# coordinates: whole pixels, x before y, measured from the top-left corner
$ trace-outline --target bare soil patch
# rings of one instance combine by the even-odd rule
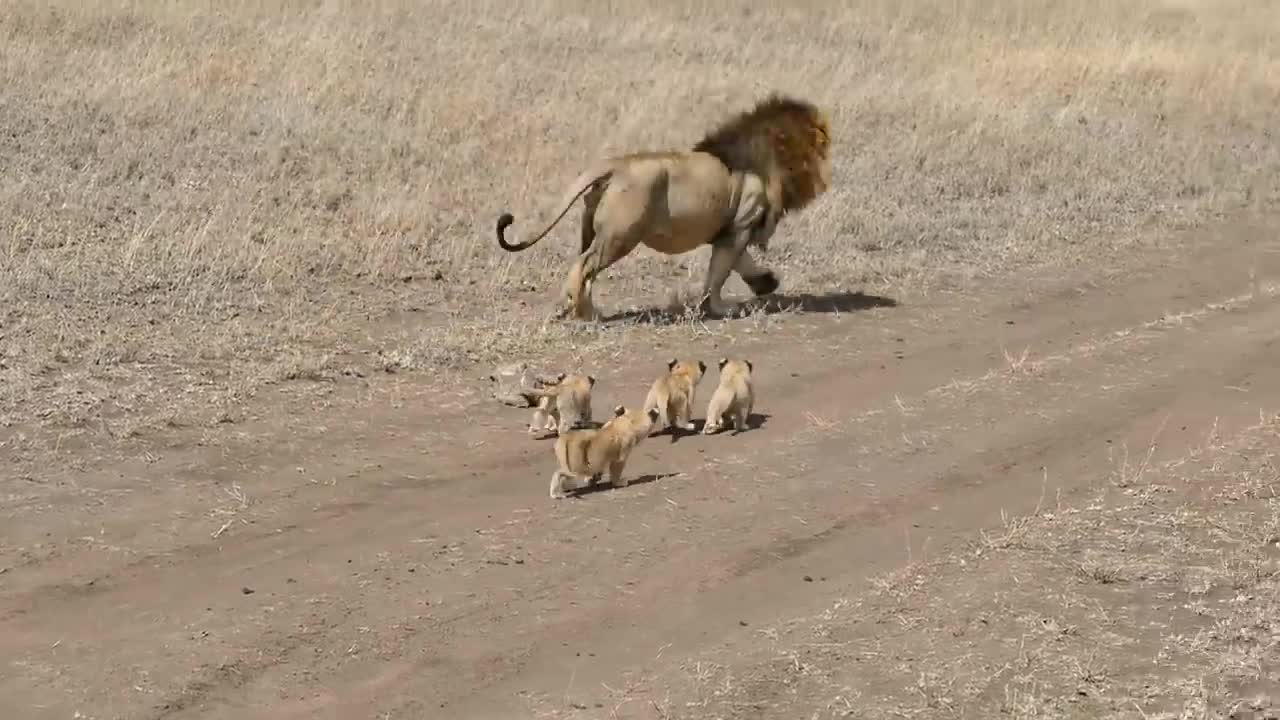
[[[0,523],[0,715],[25,718],[784,717],[1225,717],[1275,693],[1273,439],[1280,396],[1275,108],[1280,106],[1280,14],[1266,2],[742,4],[392,3],[370,8],[298,3],[16,2],[0,13]],[[709,322],[665,310],[669,294],[703,277],[707,253],[667,259],[637,252],[596,285],[598,302],[617,317],[603,326],[540,322],[578,236],[571,221],[537,249],[511,257],[494,246],[492,223],[505,208],[531,224],[592,155],[692,143],[714,122],[775,88],[814,99],[833,115],[836,187],[815,206],[784,222],[767,258],[783,275],[783,294],[743,319]],[[757,366],[759,426],[739,436],[650,438],[632,463],[633,485],[555,503],[546,497],[551,444],[524,435],[529,413],[494,402],[484,375],[508,360],[597,374],[596,411],[637,402],[671,356],[714,360],[734,353]]]

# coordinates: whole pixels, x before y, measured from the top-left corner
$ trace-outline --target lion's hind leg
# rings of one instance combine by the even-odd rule
[[[624,473],[626,460],[619,460],[610,464],[609,471],[611,486],[616,489],[625,488],[630,482],[625,478]]]
[[[567,496],[567,492],[566,481],[570,476],[558,469],[552,473],[549,489],[549,494],[552,499],[561,499]]]
[[[550,486],[550,498],[561,499],[569,496],[570,491],[576,491],[592,485],[599,480],[600,474],[598,473],[589,476],[576,474],[558,469],[552,475]]]
[[[634,194],[639,190],[619,185],[609,187],[589,209],[585,215],[582,242],[583,249],[571,269],[564,286],[564,297],[567,309],[576,318],[586,320],[598,319],[592,299],[592,286],[596,277],[634,250],[644,238],[649,220],[646,204],[634,202]],[[587,216],[590,217],[591,229],[589,233],[586,228]]]
[[[707,409],[703,429],[703,434],[709,435],[719,432],[723,425],[724,417],[727,408],[721,392],[718,389],[712,396]]]
[[[666,429],[669,423],[668,416],[668,404],[660,399],[657,393],[651,391],[647,397],[645,403],[642,408],[643,412],[648,413],[650,409],[658,409],[658,418],[652,423],[650,431],[650,436],[655,435]]]
[[[685,394],[684,396],[674,396],[669,400],[667,413],[670,420],[670,425],[673,435],[677,434],[676,429],[683,431],[692,431],[696,428],[692,422],[692,409],[693,397]]]
[[[596,236],[595,218],[596,210],[604,190],[605,183],[598,183],[583,197],[584,205],[581,221],[581,233],[580,254],[585,253],[592,245]]]
[[[597,272],[589,270],[593,265],[591,259],[596,253],[594,247],[597,234],[596,225],[596,210],[599,202],[601,190],[593,189],[584,199],[584,207],[581,222],[580,251],[565,280],[562,293],[564,302],[559,313],[560,318],[571,316],[580,320],[594,320],[596,315],[592,299],[592,283]]]
[[[588,250],[580,255],[574,262],[565,278],[561,291],[562,303],[553,317],[559,319],[569,317],[582,320],[591,320],[595,318],[595,312],[591,298],[591,283],[587,275],[586,266],[588,257],[592,250]]]

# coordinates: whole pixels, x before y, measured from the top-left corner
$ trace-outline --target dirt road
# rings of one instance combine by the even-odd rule
[[[597,369],[596,413],[618,402],[638,403],[669,355],[702,357],[713,369],[700,386],[700,406],[715,386],[714,359],[729,353],[751,358],[758,372],[760,427],[737,436],[654,437],[642,444],[628,469],[638,478],[630,487],[557,502],[547,498],[551,443],[523,435],[527,412],[497,406],[476,387],[445,394],[400,378],[380,378],[320,403],[283,404],[236,428],[225,442],[183,441],[128,460],[87,459],[82,468],[10,487],[0,533],[0,716],[30,718],[355,718],[660,717],[655,704],[608,702],[619,693],[659,693],[644,681],[705,648],[759,643],[753,628],[824,607],[870,577],[998,523],[1002,512],[1025,512],[1043,497],[1152,460],[1188,452],[1214,426],[1225,435],[1279,406],[1280,244],[1270,230],[1233,226],[1102,276],[1086,268],[1065,276],[914,305],[790,316],[762,334],[745,321],[725,323],[687,348],[644,349],[641,361]]]

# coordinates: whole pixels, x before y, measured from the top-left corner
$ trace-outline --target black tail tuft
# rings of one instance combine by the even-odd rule
[[[508,212],[503,212],[498,219],[496,227],[496,231],[498,243],[504,250],[513,251],[519,248],[507,242],[505,238],[505,230],[514,222],[514,218],[512,214]]]

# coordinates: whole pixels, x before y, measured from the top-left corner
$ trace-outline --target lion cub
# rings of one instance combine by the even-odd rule
[[[549,490],[551,499],[565,498],[569,491],[597,483],[603,472],[608,471],[613,488],[627,487],[628,482],[622,475],[631,452],[648,434],[659,412],[652,408],[644,412],[628,411],[622,404],[614,408],[614,416],[599,429],[579,429],[561,433],[553,447],[558,466],[551,478]]]
[[[751,361],[722,358],[719,362],[720,375],[718,385],[710,398],[703,432],[708,435],[723,429],[726,420],[731,422],[735,433],[746,429],[747,420],[754,406],[754,392],[752,376],[753,368]]]
[[[539,397],[538,405],[534,411],[528,430],[531,435],[543,431],[553,431],[562,434],[581,425],[592,422],[591,391],[597,379],[590,375],[559,373],[555,384],[532,389],[528,392]]]
[[[689,431],[695,430],[691,420],[692,412],[695,401],[695,390],[707,367],[704,362],[679,361],[673,357],[668,364],[668,373],[654,381],[644,403],[644,410],[656,408],[659,413],[660,424],[654,423],[654,432],[667,428],[680,428]]]

